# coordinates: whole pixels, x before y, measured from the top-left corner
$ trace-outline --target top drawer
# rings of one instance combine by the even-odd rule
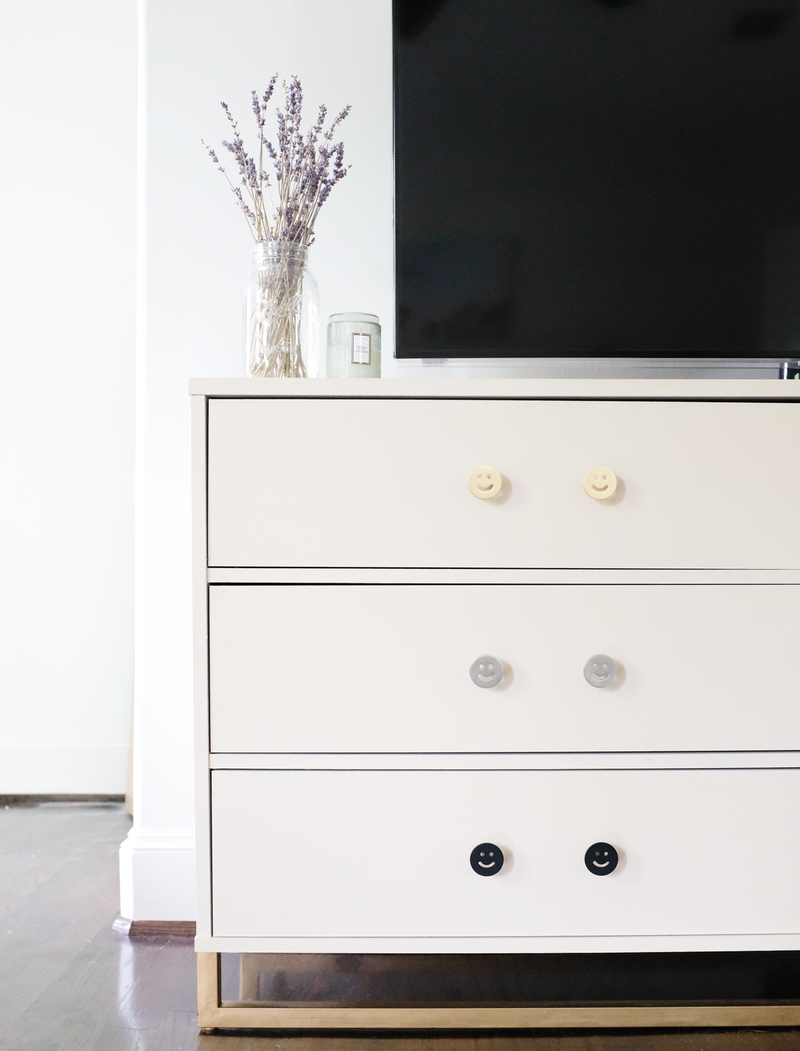
[[[210,566],[480,567],[537,568],[795,568],[800,560],[786,537],[800,510],[797,457],[800,446],[800,405],[768,403],[563,401],[393,398],[332,399],[292,398],[209,398],[208,471],[208,557]],[[471,471],[486,464],[503,475],[503,491],[493,499],[475,499],[466,485]],[[585,473],[598,465],[611,469],[619,479],[616,494],[602,501],[589,498],[582,487]]]

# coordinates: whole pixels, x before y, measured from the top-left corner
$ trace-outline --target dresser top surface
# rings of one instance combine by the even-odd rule
[[[782,380],[592,379],[475,379],[443,380],[364,379],[358,380],[317,379],[301,380],[238,378],[194,378],[189,380],[189,393],[196,396],[250,398],[331,398],[489,398],[493,399],[692,400],[800,401],[800,384]]]

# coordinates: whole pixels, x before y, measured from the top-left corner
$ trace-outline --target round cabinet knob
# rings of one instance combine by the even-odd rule
[[[584,859],[586,867],[592,874],[601,876],[611,874],[618,865],[619,858],[617,850],[611,844],[603,842],[593,843],[587,850]]]
[[[504,861],[503,851],[497,845],[490,843],[482,843],[475,847],[470,854],[470,865],[477,874],[483,876],[491,876],[497,874],[502,868]]]
[[[501,682],[504,673],[502,662],[490,655],[483,655],[476,659],[470,667],[469,672],[471,680],[479,687],[486,689],[495,687]]]
[[[503,482],[501,474],[493,468],[486,466],[475,468],[468,478],[468,485],[469,490],[475,497],[484,500],[493,498],[499,494],[502,488]]]
[[[611,657],[605,654],[595,654],[589,658],[584,667],[583,672],[585,680],[592,686],[596,688],[605,688],[612,685],[615,681],[617,676],[617,665]]]
[[[617,478],[611,470],[605,467],[596,467],[588,471],[583,480],[583,486],[585,491],[592,499],[603,500],[612,496],[617,489]]]

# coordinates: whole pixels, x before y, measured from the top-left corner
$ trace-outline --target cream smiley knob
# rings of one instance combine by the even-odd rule
[[[583,480],[583,487],[588,496],[596,500],[604,500],[613,495],[617,487],[617,478],[611,470],[605,467],[596,467],[588,471]]]
[[[476,497],[483,500],[490,499],[498,495],[502,488],[503,480],[501,474],[491,467],[483,466],[475,469],[470,475],[468,481],[468,487],[471,493]]]

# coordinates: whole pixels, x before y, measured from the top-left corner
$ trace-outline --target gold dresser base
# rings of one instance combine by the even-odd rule
[[[319,1006],[257,1006],[251,1002],[221,1001],[221,953],[199,952],[197,956],[198,978],[198,1024],[203,1032],[211,1032],[218,1028],[315,1029],[468,1029],[678,1027],[697,1028],[779,1027],[800,1025],[800,1003],[780,1004],[646,1004],[636,1005],[527,1007],[523,1006],[367,1007],[326,1003]]]

